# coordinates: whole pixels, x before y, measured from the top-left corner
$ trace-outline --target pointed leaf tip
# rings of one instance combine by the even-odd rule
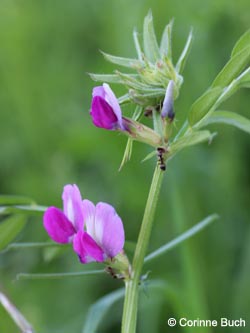
[[[146,57],[153,63],[160,59],[160,52],[155,33],[154,29],[152,12],[150,10],[148,14],[144,19],[143,36],[144,52]]]

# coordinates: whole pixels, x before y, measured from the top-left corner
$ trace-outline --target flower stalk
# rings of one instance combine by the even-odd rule
[[[132,274],[130,280],[125,281],[125,287],[126,285],[122,324],[122,333],[135,333],[136,331],[137,311],[140,279],[144,261],[151,233],[155,212],[160,190],[163,178],[163,172],[157,163],[154,173],[145,209],[140,231],[136,247],[132,265]]]

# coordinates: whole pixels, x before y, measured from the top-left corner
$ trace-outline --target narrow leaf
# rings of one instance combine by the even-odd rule
[[[247,86],[250,82],[250,67],[248,67],[245,71],[241,73],[238,77],[231,82],[231,84],[224,89],[222,94],[221,95],[218,99],[216,103],[216,107],[220,106],[219,105],[230,97],[241,88],[247,87]]]
[[[250,67],[245,71],[238,77],[237,82],[239,88],[249,88],[250,84]]]
[[[48,207],[37,205],[16,205],[12,206],[0,206],[0,215],[13,214],[17,214],[15,213],[22,214],[40,214],[44,212],[47,208]]]
[[[204,122],[203,126],[206,126],[212,124],[218,123],[222,123],[234,126],[241,130],[246,132],[250,134],[250,120],[236,113],[228,111],[216,111]]]
[[[236,43],[232,51],[231,57],[234,57],[237,53],[241,52],[244,48],[250,46],[250,29],[244,33],[239,39]]]
[[[152,260],[164,254],[186,240],[192,237],[196,234],[201,231],[206,227],[219,218],[217,214],[214,214],[207,217],[203,220],[182,234],[150,254],[146,256],[144,262],[147,263]]]
[[[7,218],[2,222],[0,224],[0,250],[4,249],[19,233],[22,230],[26,223],[26,217],[22,215],[14,215]]]
[[[12,250],[16,250],[27,249],[36,248],[53,247],[67,247],[67,245],[61,245],[57,243],[53,242],[30,242],[28,243],[25,242],[21,243],[12,243],[7,246],[4,250],[4,252],[6,252]]]
[[[124,288],[121,288],[101,298],[95,303],[91,306],[88,312],[86,320],[83,328],[82,333],[96,333],[98,328],[102,323],[107,313],[116,302],[123,298],[125,292]]]
[[[136,59],[127,58],[115,56],[102,52],[103,55],[105,59],[112,63],[122,66],[130,68],[140,67],[143,66],[143,63]]]
[[[181,54],[175,67],[177,72],[180,73],[182,73],[184,69],[187,59],[191,49],[193,38],[193,36],[192,29],[189,34],[184,48]]]
[[[88,73],[91,79],[95,81],[105,82],[110,83],[114,83],[121,84],[123,82],[121,78],[116,74],[100,74]]]
[[[170,156],[183,149],[184,148],[201,143],[205,141],[211,142],[215,134],[216,133],[211,134],[211,132],[207,130],[202,130],[200,131],[195,131],[180,138],[175,142],[170,145],[169,150]]]
[[[40,273],[42,274],[36,273],[38,274],[21,273],[17,274],[16,278],[17,280],[30,279],[34,280],[47,279],[60,279],[76,277],[80,277],[89,275],[93,275],[102,274],[106,272],[103,270],[92,270],[90,271],[73,272],[57,273]]]
[[[127,161],[128,162],[130,160],[132,153],[133,146],[133,142],[132,138],[128,138],[126,146],[124,153],[119,169],[120,172],[121,170]]]
[[[145,162],[150,159],[156,156],[157,155],[157,151],[155,150],[151,152],[141,161],[142,163]]]
[[[162,56],[162,57],[166,57],[171,60],[172,58],[172,32],[173,24],[174,20],[171,20],[170,22],[165,28],[162,35],[160,46],[160,52]]]
[[[192,126],[193,126],[206,116],[206,115],[215,104],[219,97],[222,93],[223,92],[223,88],[219,87],[215,87],[206,91],[205,93],[194,102],[188,114],[188,121],[191,127]]]
[[[160,52],[157,41],[154,29],[153,22],[152,12],[150,10],[148,14],[145,18],[144,21],[143,34],[144,52],[146,57],[153,63],[160,59]]]
[[[138,33],[135,28],[133,32],[133,37],[135,45],[136,50],[138,57],[139,60],[142,61],[143,61],[143,54],[139,40],[138,35]]]
[[[242,50],[234,55],[224,67],[221,71],[217,76],[212,84],[212,87],[218,87],[216,86],[224,87],[230,84],[232,80],[236,78],[241,72],[250,62],[250,46],[247,46]]]

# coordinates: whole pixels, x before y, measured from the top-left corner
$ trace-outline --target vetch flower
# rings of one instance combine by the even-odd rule
[[[76,185],[65,185],[62,197],[63,201],[63,211],[55,207],[49,207],[46,211],[43,219],[45,228],[50,237],[56,242],[61,243],[68,243],[72,242],[74,251],[78,254],[79,258],[82,263],[86,263],[94,261],[103,262],[115,257],[123,250],[124,242],[124,231],[122,221],[112,206],[106,203],[100,202],[95,206],[90,200],[82,200],[80,192]]]
[[[161,143],[161,139],[157,133],[148,127],[132,119],[122,116],[122,112],[119,104],[113,92],[108,84],[104,83],[103,86],[98,86],[93,89],[93,96],[90,114],[93,122],[95,126],[110,130],[120,130],[124,134],[130,137],[134,140],[142,142],[150,145],[156,148]]]
[[[174,111],[173,101],[174,87],[174,81],[172,80],[170,80],[166,90],[165,99],[164,97],[163,105],[161,113],[162,118],[166,118],[166,117],[172,121],[173,120],[175,116]]]
[[[122,117],[122,112],[118,101],[115,95],[108,84],[104,83],[103,86],[98,86],[93,89],[93,97],[92,101],[90,114],[93,122],[95,126],[109,130],[117,130],[115,129],[125,130]]]

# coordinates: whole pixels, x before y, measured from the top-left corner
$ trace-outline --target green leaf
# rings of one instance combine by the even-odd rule
[[[4,250],[4,252],[6,252],[12,250],[16,250],[40,248],[51,247],[66,247],[68,246],[64,244],[64,245],[53,242],[33,242],[25,243],[27,242],[24,242],[20,243],[12,243],[7,246]]]
[[[250,67],[240,75],[236,81],[237,81],[238,88],[249,88],[250,86]]]
[[[88,73],[91,79],[95,81],[105,82],[110,83],[114,83],[121,84],[123,82],[121,78],[116,74],[100,74]]]
[[[12,206],[0,206],[0,215],[15,214],[15,213],[22,214],[28,214],[26,215],[33,214],[40,214],[45,212],[45,211],[48,207],[37,205],[16,205]]]
[[[136,59],[127,58],[115,56],[102,52],[103,55],[105,59],[112,63],[122,66],[130,68],[141,67],[143,66],[143,63]]]
[[[35,201],[33,199],[26,197],[21,196],[7,195],[0,195],[0,205],[5,205],[3,206],[12,205],[20,205],[31,204],[35,204]]]
[[[14,215],[7,218],[2,222],[0,222],[0,250],[4,249],[10,242],[16,238],[16,237],[24,227],[26,223],[26,217],[22,215]]]
[[[147,155],[146,156],[141,162],[143,162],[141,163],[145,162],[150,159],[156,156],[157,155],[157,151],[155,150],[151,152]]]
[[[133,32],[133,37],[135,45],[135,46],[137,53],[139,61],[143,61],[143,54],[139,40],[138,35],[138,33],[135,28]]]
[[[96,333],[98,328],[102,323],[107,313],[114,304],[115,303],[124,297],[124,295],[125,291],[123,287],[101,298],[95,303],[91,306],[88,312],[86,320],[83,328],[82,333]]]
[[[175,67],[177,72],[180,73],[182,73],[184,69],[187,59],[191,49],[193,38],[193,36],[192,29],[189,34],[184,48],[181,54]]]
[[[173,24],[174,20],[171,20],[170,22],[165,28],[162,35],[160,46],[160,52],[162,56],[162,57],[166,57],[171,60],[172,58],[172,32]]]
[[[204,122],[203,126],[206,126],[212,124],[218,123],[222,123],[234,126],[241,130],[246,132],[250,134],[250,120],[236,113],[228,111],[216,111]]]
[[[218,87],[216,86],[225,87],[230,84],[232,80],[236,78],[241,72],[250,62],[250,46],[247,46],[242,50],[234,55],[224,67],[221,71],[217,76],[212,84],[212,87]]]
[[[121,170],[127,161],[128,162],[130,159],[132,154],[133,144],[133,140],[132,138],[128,138],[126,146],[124,153],[119,169],[120,172]]]
[[[234,57],[237,53],[241,52],[244,48],[250,46],[250,29],[244,33],[239,39],[236,43],[232,51],[231,57]]]
[[[144,261],[146,263],[164,254],[175,247],[196,234],[201,231],[206,227],[219,218],[217,214],[212,214],[204,219],[200,222],[179,236],[166,244],[160,247],[160,248],[148,255],[146,257]]]
[[[62,279],[76,277],[80,277],[90,275],[94,275],[101,274],[105,273],[105,270],[91,270],[89,271],[73,272],[53,273],[38,273],[34,274],[26,273],[21,273],[17,274],[16,279],[18,280],[29,279],[33,280],[48,279]]]
[[[192,126],[193,126],[206,116],[207,113],[215,106],[216,102],[223,91],[223,88],[219,87],[215,87],[206,91],[205,93],[194,102],[188,114],[188,121],[191,127]]]
[[[169,150],[169,156],[171,156],[184,148],[201,143],[205,141],[211,142],[211,141],[215,135],[215,133],[212,134],[210,131],[206,130],[202,130],[200,131],[194,131],[182,137],[181,137],[176,141],[170,145]]]
[[[157,41],[154,29],[153,22],[152,12],[150,10],[147,16],[146,16],[144,20],[143,35],[144,51],[145,55],[148,59],[150,61],[153,63],[160,59],[160,52]]]

